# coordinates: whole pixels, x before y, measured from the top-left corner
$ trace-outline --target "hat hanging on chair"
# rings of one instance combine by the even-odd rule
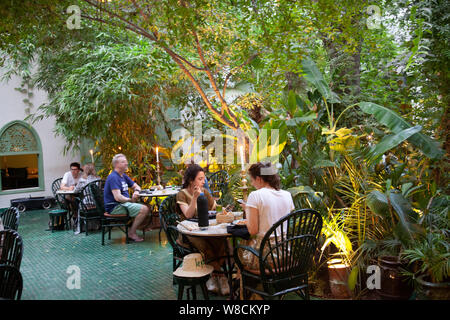
[[[199,252],[186,255],[183,259],[183,265],[176,270],[173,274],[179,277],[201,277],[205,276],[209,274],[213,271],[213,267],[210,265],[206,265],[202,256]]]

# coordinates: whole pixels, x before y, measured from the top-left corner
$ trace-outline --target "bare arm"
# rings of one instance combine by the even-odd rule
[[[129,202],[133,199],[129,198],[128,198],[122,195],[120,191],[120,189],[113,189],[111,190],[113,194],[115,200],[120,203]]]
[[[246,223],[250,235],[256,235],[259,231],[259,210],[255,208],[252,207],[248,207],[249,210],[247,211],[248,215]]]
[[[197,199],[201,192],[201,189],[198,187],[196,187],[194,191],[194,194],[191,202],[190,205],[184,204],[179,204],[181,210],[187,219],[193,218],[195,213],[197,201]]]
[[[139,193],[141,190],[140,186],[138,184],[134,183],[132,187],[132,188],[134,191],[133,196],[132,194],[132,199],[133,201],[137,201],[139,198]]]

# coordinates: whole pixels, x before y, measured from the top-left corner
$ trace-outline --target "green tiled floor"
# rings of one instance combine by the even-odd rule
[[[147,232],[145,242],[125,244],[125,235],[119,231],[113,231],[111,241],[107,240],[105,246],[101,246],[101,233],[97,231],[90,234],[86,237],[84,233],[76,235],[71,231],[60,231],[52,233],[48,230],[48,213],[44,210],[26,212],[21,215],[20,220],[19,232],[23,239],[24,245],[24,252],[21,268],[24,284],[22,296],[23,300],[44,299],[115,299],[119,300],[136,299],[176,299],[176,287],[172,286],[172,251],[164,236],[160,244],[158,238],[158,230]],[[67,268],[72,265],[79,266],[81,278],[80,289],[68,289],[66,285],[67,280],[74,272],[67,273]]]
[[[172,250],[163,233],[161,235],[161,244],[158,238],[158,229],[146,233],[144,242],[125,244],[125,234],[118,230],[113,230],[111,240],[106,240],[105,246],[101,246],[101,232],[97,231],[91,233],[86,237],[84,233],[76,235],[71,231],[47,231],[49,218],[46,210],[37,210],[23,213],[20,217],[19,232],[24,242],[24,252],[20,270],[24,281],[22,296],[22,300],[105,300],[109,299],[118,300],[173,300],[177,298],[177,286],[172,286]],[[68,279],[73,275],[73,271],[68,271],[69,266],[77,266],[80,271],[80,289],[69,289],[67,285]],[[224,300],[228,297],[210,295],[210,299],[217,299]],[[285,299],[299,299],[294,293]]]

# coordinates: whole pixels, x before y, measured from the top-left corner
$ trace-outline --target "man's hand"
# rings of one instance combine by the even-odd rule
[[[139,198],[139,191],[137,190],[135,190],[132,196],[132,199],[130,199],[134,202],[137,202]]]
[[[75,186],[71,186],[67,189],[70,190],[74,190],[75,188]]]

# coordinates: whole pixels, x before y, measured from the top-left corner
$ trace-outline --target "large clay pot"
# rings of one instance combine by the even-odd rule
[[[351,293],[348,287],[348,277],[350,273],[351,269],[349,265],[345,264],[341,259],[333,259],[328,262],[329,283],[331,292],[334,297],[338,299],[347,299],[351,298]]]
[[[381,288],[377,291],[379,295],[382,299],[393,300],[405,300],[409,299],[413,291],[413,285],[409,282],[409,278],[405,276],[400,274],[402,267],[404,270],[407,266],[407,263],[404,261],[400,261],[398,257],[390,256],[383,256],[378,258],[378,264],[380,268],[381,275],[380,284]]]
[[[425,280],[429,280],[426,275],[422,275],[417,278],[418,287],[417,290],[417,298],[425,300],[450,300],[450,282],[435,283],[427,281]]]

